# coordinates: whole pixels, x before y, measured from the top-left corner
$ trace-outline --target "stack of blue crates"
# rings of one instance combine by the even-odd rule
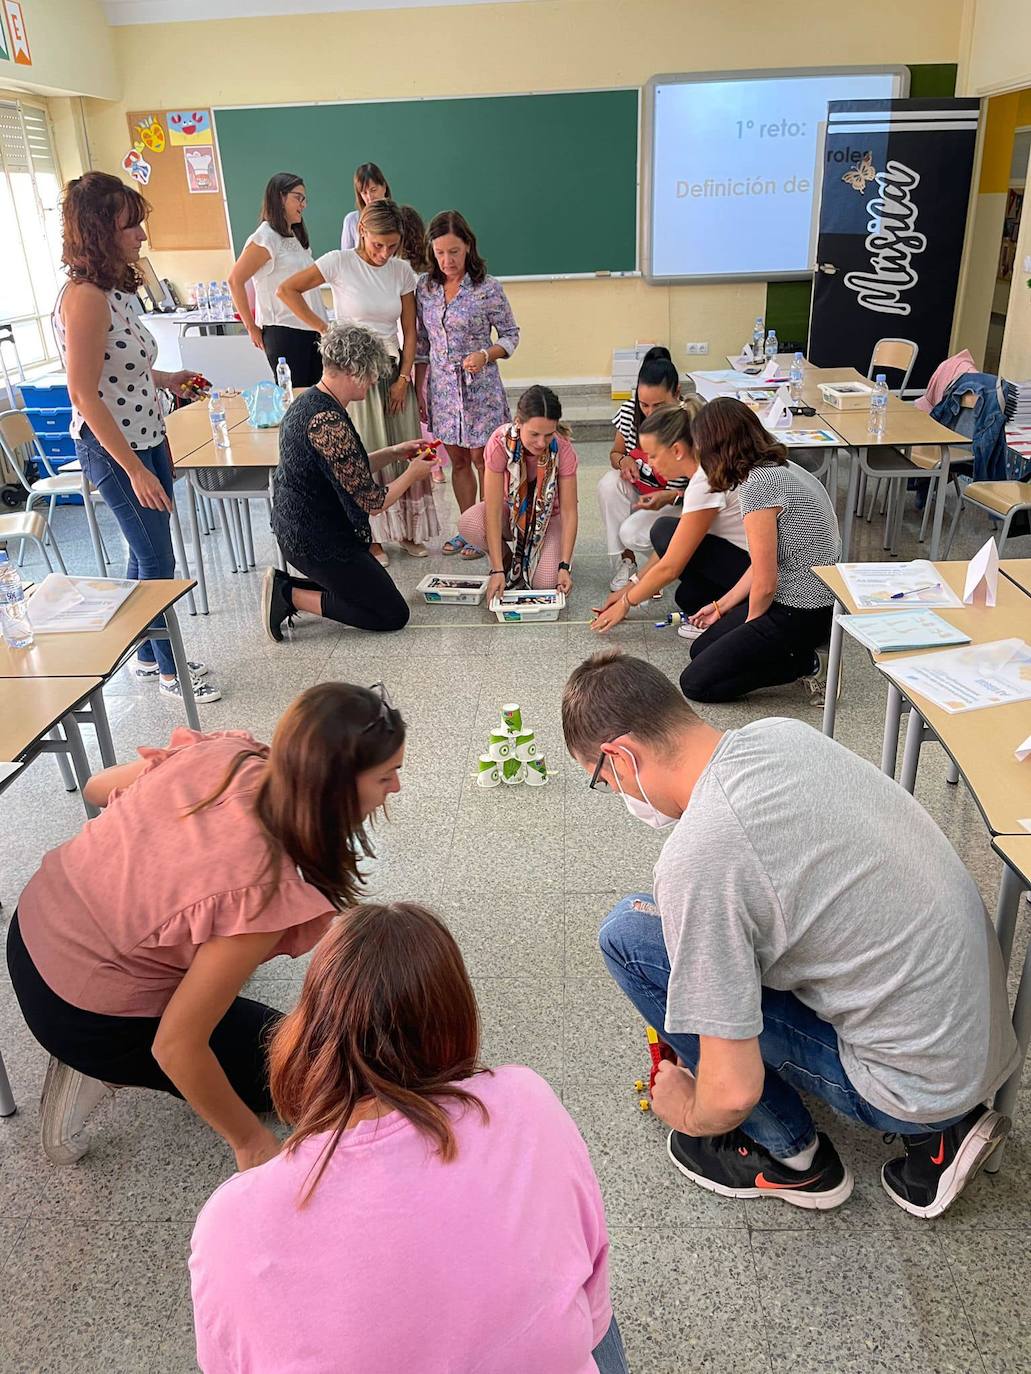
[[[44,377],[32,383],[22,383],[18,388],[22,396],[24,412],[30,421],[51,466],[56,470],[76,457],[74,440],[70,432],[72,413],[70,397],[63,373],[50,377]],[[78,494],[58,497],[59,504],[81,504],[82,498]]]

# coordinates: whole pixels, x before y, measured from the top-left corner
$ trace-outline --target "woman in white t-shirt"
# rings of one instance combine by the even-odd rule
[[[322,373],[318,331],[303,324],[278,298],[276,292],[281,282],[312,264],[309,237],[303,218],[307,195],[301,178],[289,172],[275,173],[266,186],[259,226],[247,241],[228,278],[235,309],[255,346],[264,351],[274,376],[279,357],[286,359],[294,386],[307,387],[318,383]],[[318,289],[306,296],[306,304],[314,314],[325,322],[326,312]],[[253,314],[247,292],[247,283],[253,280],[255,301]]]
[[[392,200],[391,190],[383,171],[374,162],[364,162],[356,168],[353,179],[356,208],[345,216],[342,227],[340,248],[343,252],[358,246],[358,225],[361,212],[371,202],[383,199]]]
[[[680,519],[661,519],[651,528],[655,553],[635,581],[610,595],[591,627],[602,634],[623,620],[629,609],[643,603],[679,578],[675,599],[685,616],[694,614],[724,594],[737,583],[750,565],[747,539],[737,492],[713,492],[695,454],[692,439],[692,420],[704,407],[693,397],[680,404],[661,406],[640,423],[639,442],[652,469],[668,482],[687,480]],[[703,633],[685,620],[677,632],[687,639]]]
[[[314,264],[279,284],[279,299],[305,324],[322,332],[328,327],[307,306],[303,294],[326,283],[331,287],[335,322],[363,326],[377,336],[394,362],[393,374],[369,389],[366,399],[351,405],[348,413],[367,451],[374,452],[421,436],[416,392],[412,382],[416,343],[416,274],[408,262],[397,255],[403,239],[404,224],[400,209],[393,201],[381,200],[368,204],[360,216],[358,248],[349,251],[334,250],[319,257]],[[385,567],[389,560],[381,548],[383,540],[399,543],[411,556],[426,557],[424,541],[439,534],[440,528],[432,496],[432,483],[429,479],[411,484],[400,501],[372,519],[373,554]],[[387,486],[406,466],[380,468],[376,479]]]

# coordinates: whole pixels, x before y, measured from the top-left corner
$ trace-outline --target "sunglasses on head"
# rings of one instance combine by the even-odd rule
[[[395,709],[392,699],[384,683],[378,682],[370,686],[368,690],[374,693],[379,698],[379,708],[372,720],[362,727],[361,733],[366,733],[382,724],[390,726]]]

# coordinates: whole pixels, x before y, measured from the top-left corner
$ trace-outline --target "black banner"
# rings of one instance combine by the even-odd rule
[[[875,342],[885,337],[912,339],[920,348],[909,386],[924,387],[932,371],[948,354],[965,229],[979,113],[978,99],[938,99],[831,101],[823,165],[823,181],[808,357],[817,366],[853,366],[865,374]]]

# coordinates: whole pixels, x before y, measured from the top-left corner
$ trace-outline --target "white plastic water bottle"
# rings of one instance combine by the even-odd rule
[[[801,403],[804,383],[804,361],[802,352],[796,350],[789,371],[789,393],[792,403],[797,404]]]
[[[276,384],[284,391],[284,403],[288,408],[294,398],[293,393],[291,372],[285,358],[281,356],[278,360],[276,370]]]
[[[221,318],[221,306],[219,289],[217,281],[211,281],[208,285],[207,296],[208,294],[209,317],[214,320]]]
[[[764,336],[765,330],[764,319],[761,317],[756,317],[753,331],[752,342],[752,351],[754,360],[758,362],[762,360],[764,355]]]
[[[8,553],[0,551],[0,628],[4,641],[12,648],[27,648],[33,643],[34,636],[28,612],[23,584],[17,567],[9,561]]]
[[[220,297],[221,301],[223,318],[227,320],[233,320],[235,316],[235,310],[229,285],[227,281],[223,280],[220,285]]]
[[[870,400],[868,426],[868,434],[880,439],[884,434],[889,393],[885,374],[877,374],[874,389]]]
[[[207,288],[203,282],[197,282],[194,289],[195,305],[196,311],[203,317],[207,317],[208,298],[207,297]]]
[[[779,350],[779,344],[775,330],[772,327],[767,333],[764,346],[765,359],[767,363],[775,359]]]
[[[208,403],[209,417],[214,444],[217,449],[230,449],[230,442],[225,405],[218,390],[212,389]]]

